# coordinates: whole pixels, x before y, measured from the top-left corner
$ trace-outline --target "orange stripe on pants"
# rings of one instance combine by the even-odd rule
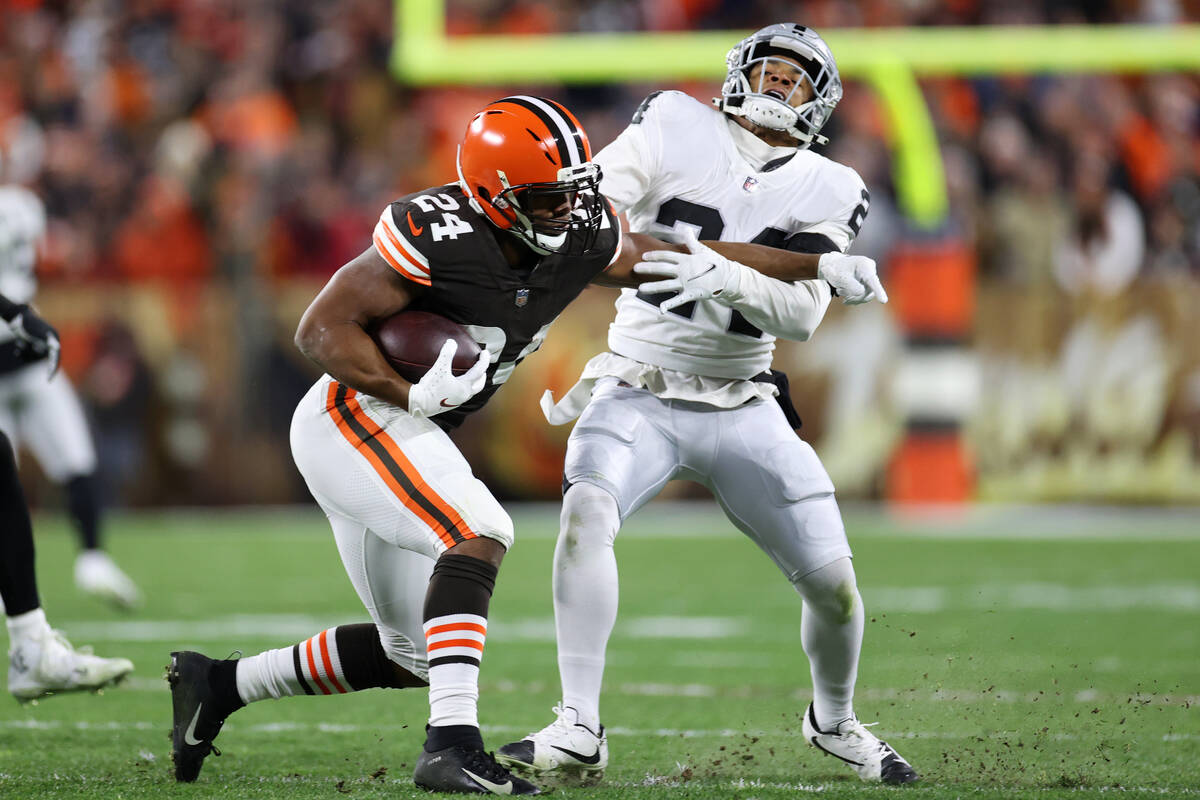
[[[398,447],[382,429],[367,417],[356,400],[351,401],[355,390],[347,389],[346,409],[338,407],[336,397],[338,383],[334,381],[330,383],[327,399],[327,409],[344,438],[359,451],[402,504],[420,518],[439,538],[448,549],[457,543],[449,529],[430,514],[405,488],[395,477],[380,458],[352,428],[344,415],[352,401],[358,413],[354,417],[396,462],[396,467],[401,470],[423,497],[444,513],[445,503],[431,490],[427,493],[419,491],[423,487],[428,489],[428,485],[405,457],[403,463],[408,463],[408,469],[404,469],[402,463],[395,459],[394,454],[400,452]],[[475,538],[475,534],[463,523],[459,529],[463,538]],[[453,524],[455,518],[462,520],[456,512],[453,516],[447,515]]]

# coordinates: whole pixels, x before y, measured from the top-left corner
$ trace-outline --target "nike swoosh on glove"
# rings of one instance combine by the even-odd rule
[[[446,339],[436,361],[419,381],[409,389],[408,412],[416,417],[430,417],[457,407],[464,403],[483,389],[487,379],[486,371],[490,363],[490,354],[486,349],[482,349],[478,361],[462,376],[453,376],[451,364],[458,347],[456,340]]]

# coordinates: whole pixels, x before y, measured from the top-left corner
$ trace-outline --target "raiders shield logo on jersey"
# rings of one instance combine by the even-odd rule
[[[528,302],[530,291],[528,288],[517,289],[516,291],[514,303],[517,308],[521,308],[526,306]]]

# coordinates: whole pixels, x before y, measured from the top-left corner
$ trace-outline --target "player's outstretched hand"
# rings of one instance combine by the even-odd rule
[[[451,364],[458,345],[452,338],[444,343],[436,361],[419,381],[410,388],[408,410],[415,417],[429,417],[452,409],[464,403],[483,389],[487,379],[486,371],[490,362],[490,356],[487,350],[483,349],[478,360],[467,372],[460,376],[453,375]]]
[[[685,232],[684,243],[689,252],[685,253],[659,250],[644,253],[641,261],[632,268],[639,275],[665,276],[665,280],[642,283],[638,288],[645,293],[675,293],[659,304],[660,311],[665,312],[675,307],[694,301],[720,297],[723,292],[736,286],[739,280],[738,270],[745,268],[726,258],[699,242],[690,229]]]
[[[27,305],[20,305],[16,314],[9,323],[10,329],[17,339],[36,359],[46,359],[50,367],[50,373],[52,377],[58,367],[61,350],[58,332]]]
[[[847,255],[835,252],[822,254],[818,264],[818,277],[826,281],[835,289],[846,305],[865,303],[875,299],[884,304],[888,302],[888,297],[878,277],[874,260],[864,256]]]

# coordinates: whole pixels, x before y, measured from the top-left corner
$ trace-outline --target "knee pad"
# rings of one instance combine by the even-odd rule
[[[806,605],[816,613],[837,624],[845,624],[851,621],[861,604],[861,600],[857,587],[855,575],[850,558],[840,558],[833,562],[796,579],[794,585],[803,598]]]
[[[570,485],[564,496],[560,520],[560,543],[569,553],[581,548],[609,547],[613,545],[620,523],[620,515],[616,500],[610,492],[593,484],[579,483]]]

